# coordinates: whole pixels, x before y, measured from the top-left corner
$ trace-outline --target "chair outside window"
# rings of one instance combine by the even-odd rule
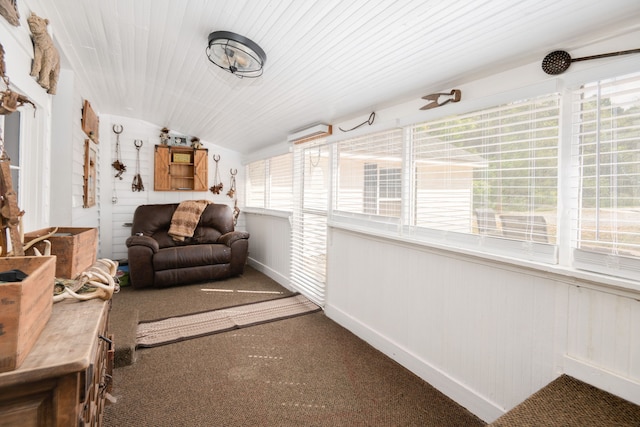
[[[504,237],[518,240],[530,241],[542,243],[548,243],[548,237],[547,224],[544,217],[540,215],[500,215],[500,217],[502,228],[502,234]]]
[[[488,235],[500,235],[500,231],[497,225],[496,215],[493,209],[489,208],[478,208],[474,210],[474,214],[476,218],[478,233]]]

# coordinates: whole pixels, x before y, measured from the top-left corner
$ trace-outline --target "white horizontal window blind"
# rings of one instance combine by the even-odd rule
[[[323,305],[325,296],[326,272],[326,257],[327,213],[331,174],[330,149],[325,145],[319,145],[325,140],[321,140],[294,146],[294,187],[293,200],[295,200],[292,217],[292,230],[291,283],[294,288],[318,304]]]
[[[400,218],[402,202],[402,152],[403,142],[401,129],[390,130],[343,141],[337,144],[338,168],[334,214],[346,213],[366,215],[368,219],[376,221],[376,217]]]
[[[268,173],[269,179],[268,184],[267,207],[271,209],[287,211],[291,211],[293,204],[293,161],[292,163],[293,156],[291,152],[286,154],[270,158],[269,161]]]
[[[541,243],[555,243],[555,229],[557,209],[559,112],[559,96],[554,94],[534,99],[524,100],[467,114],[416,125],[412,130],[412,168],[414,185],[412,206],[412,222],[418,227],[449,232],[487,235],[498,238]]]
[[[573,219],[577,229],[573,242],[575,267],[636,279],[640,279],[640,72],[629,75],[588,84],[574,92],[573,121],[573,163],[579,174],[575,180],[576,207],[573,213]]]
[[[266,207],[265,201],[266,191],[266,160],[260,160],[251,163],[246,166],[246,173],[247,177],[246,182],[246,206],[249,207],[262,208]]]

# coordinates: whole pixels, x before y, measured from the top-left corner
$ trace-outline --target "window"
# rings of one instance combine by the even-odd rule
[[[267,207],[271,209],[291,211],[292,207],[293,189],[293,166],[292,161],[293,157],[291,153],[289,153],[269,159],[269,181],[268,202]]]
[[[550,263],[557,263],[556,232],[557,214],[560,99],[558,93],[519,101],[462,115],[442,118],[401,129],[393,129],[342,141],[336,144],[337,166],[334,205],[332,221],[369,227],[376,232],[401,234],[417,239],[477,249],[479,244],[492,248],[496,253]]]
[[[296,177],[293,198],[295,202],[292,215],[292,233],[291,282],[294,287],[306,296],[320,305],[324,305],[326,278],[327,222],[327,211],[329,203],[329,196],[331,164],[330,148],[322,144],[324,139],[294,145],[295,169],[294,173]]]
[[[13,190],[21,197],[21,192],[19,187],[20,181],[20,144],[21,114],[18,110],[10,114],[2,116],[4,120],[4,124],[0,123],[0,127],[4,128],[3,143],[6,154],[10,160],[11,177]]]
[[[640,72],[626,76],[587,84],[574,93],[573,120],[573,164],[578,173],[575,183],[576,200],[573,218],[576,230],[573,241],[576,267],[639,279],[640,259]]]
[[[338,213],[365,214],[376,217],[400,218],[401,212],[402,174],[402,130],[398,129],[391,130],[348,140],[338,143],[337,151],[338,159],[338,173],[335,209]]]
[[[481,111],[416,125],[412,130],[413,153],[412,166],[414,187],[412,205],[413,223],[418,227],[472,234],[489,234],[495,237],[544,243],[554,243],[557,210],[559,114],[558,94],[521,101]]]
[[[393,217],[399,217],[401,205],[401,168],[378,168],[378,163],[366,163],[364,166],[364,213],[378,215]]]
[[[246,207],[265,208],[266,206],[266,166],[267,160],[261,160],[250,163],[247,167],[246,198]]]
[[[251,163],[247,166],[247,182],[246,187],[247,199],[246,203],[247,207],[264,208],[287,211],[292,210],[293,182],[293,176],[292,153],[281,155],[265,160],[256,161]]]

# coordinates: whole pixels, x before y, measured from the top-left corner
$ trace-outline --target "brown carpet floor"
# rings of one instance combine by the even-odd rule
[[[517,406],[490,425],[494,427],[511,427],[530,426],[563,427],[567,426],[586,427],[640,427],[640,406],[634,404],[567,375],[562,375]]]
[[[481,426],[485,423],[417,377],[328,318],[321,312],[153,348],[134,350],[137,322],[267,300],[292,294],[271,279],[248,266],[242,277],[218,282],[162,289],[140,290],[125,288],[113,298],[110,328],[114,334],[121,367],[115,369],[113,394],[118,401],[106,407],[104,418],[105,426],[121,427],[138,426],[282,426]],[[562,376],[492,423],[495,427],[546,426],[640,426],[640,407],[568,376]],[[201,289],[231,290],[233,292],[210,292]]]
[[[106,408],[104,420],[106,426],[424,426],[483,426],[483,422],[407,370],[318,312],[313,314],[148,349],[137,349],[135,363],[115,369],[113,394],[118,400]],[[149,291],[126,288],[114,296],[111,323],[117,341],[124,328],[129,328],[132,318],[147,320],[275,298],[274,294],[242,293],[238,290],[274,291],[290,294],[275,282],[248,267],[243,277],[204,285],[194,285]],[[231,289],[237,292],[203,292],[203,288]]]

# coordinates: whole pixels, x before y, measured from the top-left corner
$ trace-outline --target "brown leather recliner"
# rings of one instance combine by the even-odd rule
[[[187,238],[183,241],[174,241],[168,233],[174,211],[178,208],[177,204],[140,205],[134,213],[131,235],[127,240],[130,284],[135,288],[154,287],[163,287],[222,279],[242,274],[247,259],[249,232],[234,231],[232,208],[224,204],[209,204],[202,213],[192,238]]]

